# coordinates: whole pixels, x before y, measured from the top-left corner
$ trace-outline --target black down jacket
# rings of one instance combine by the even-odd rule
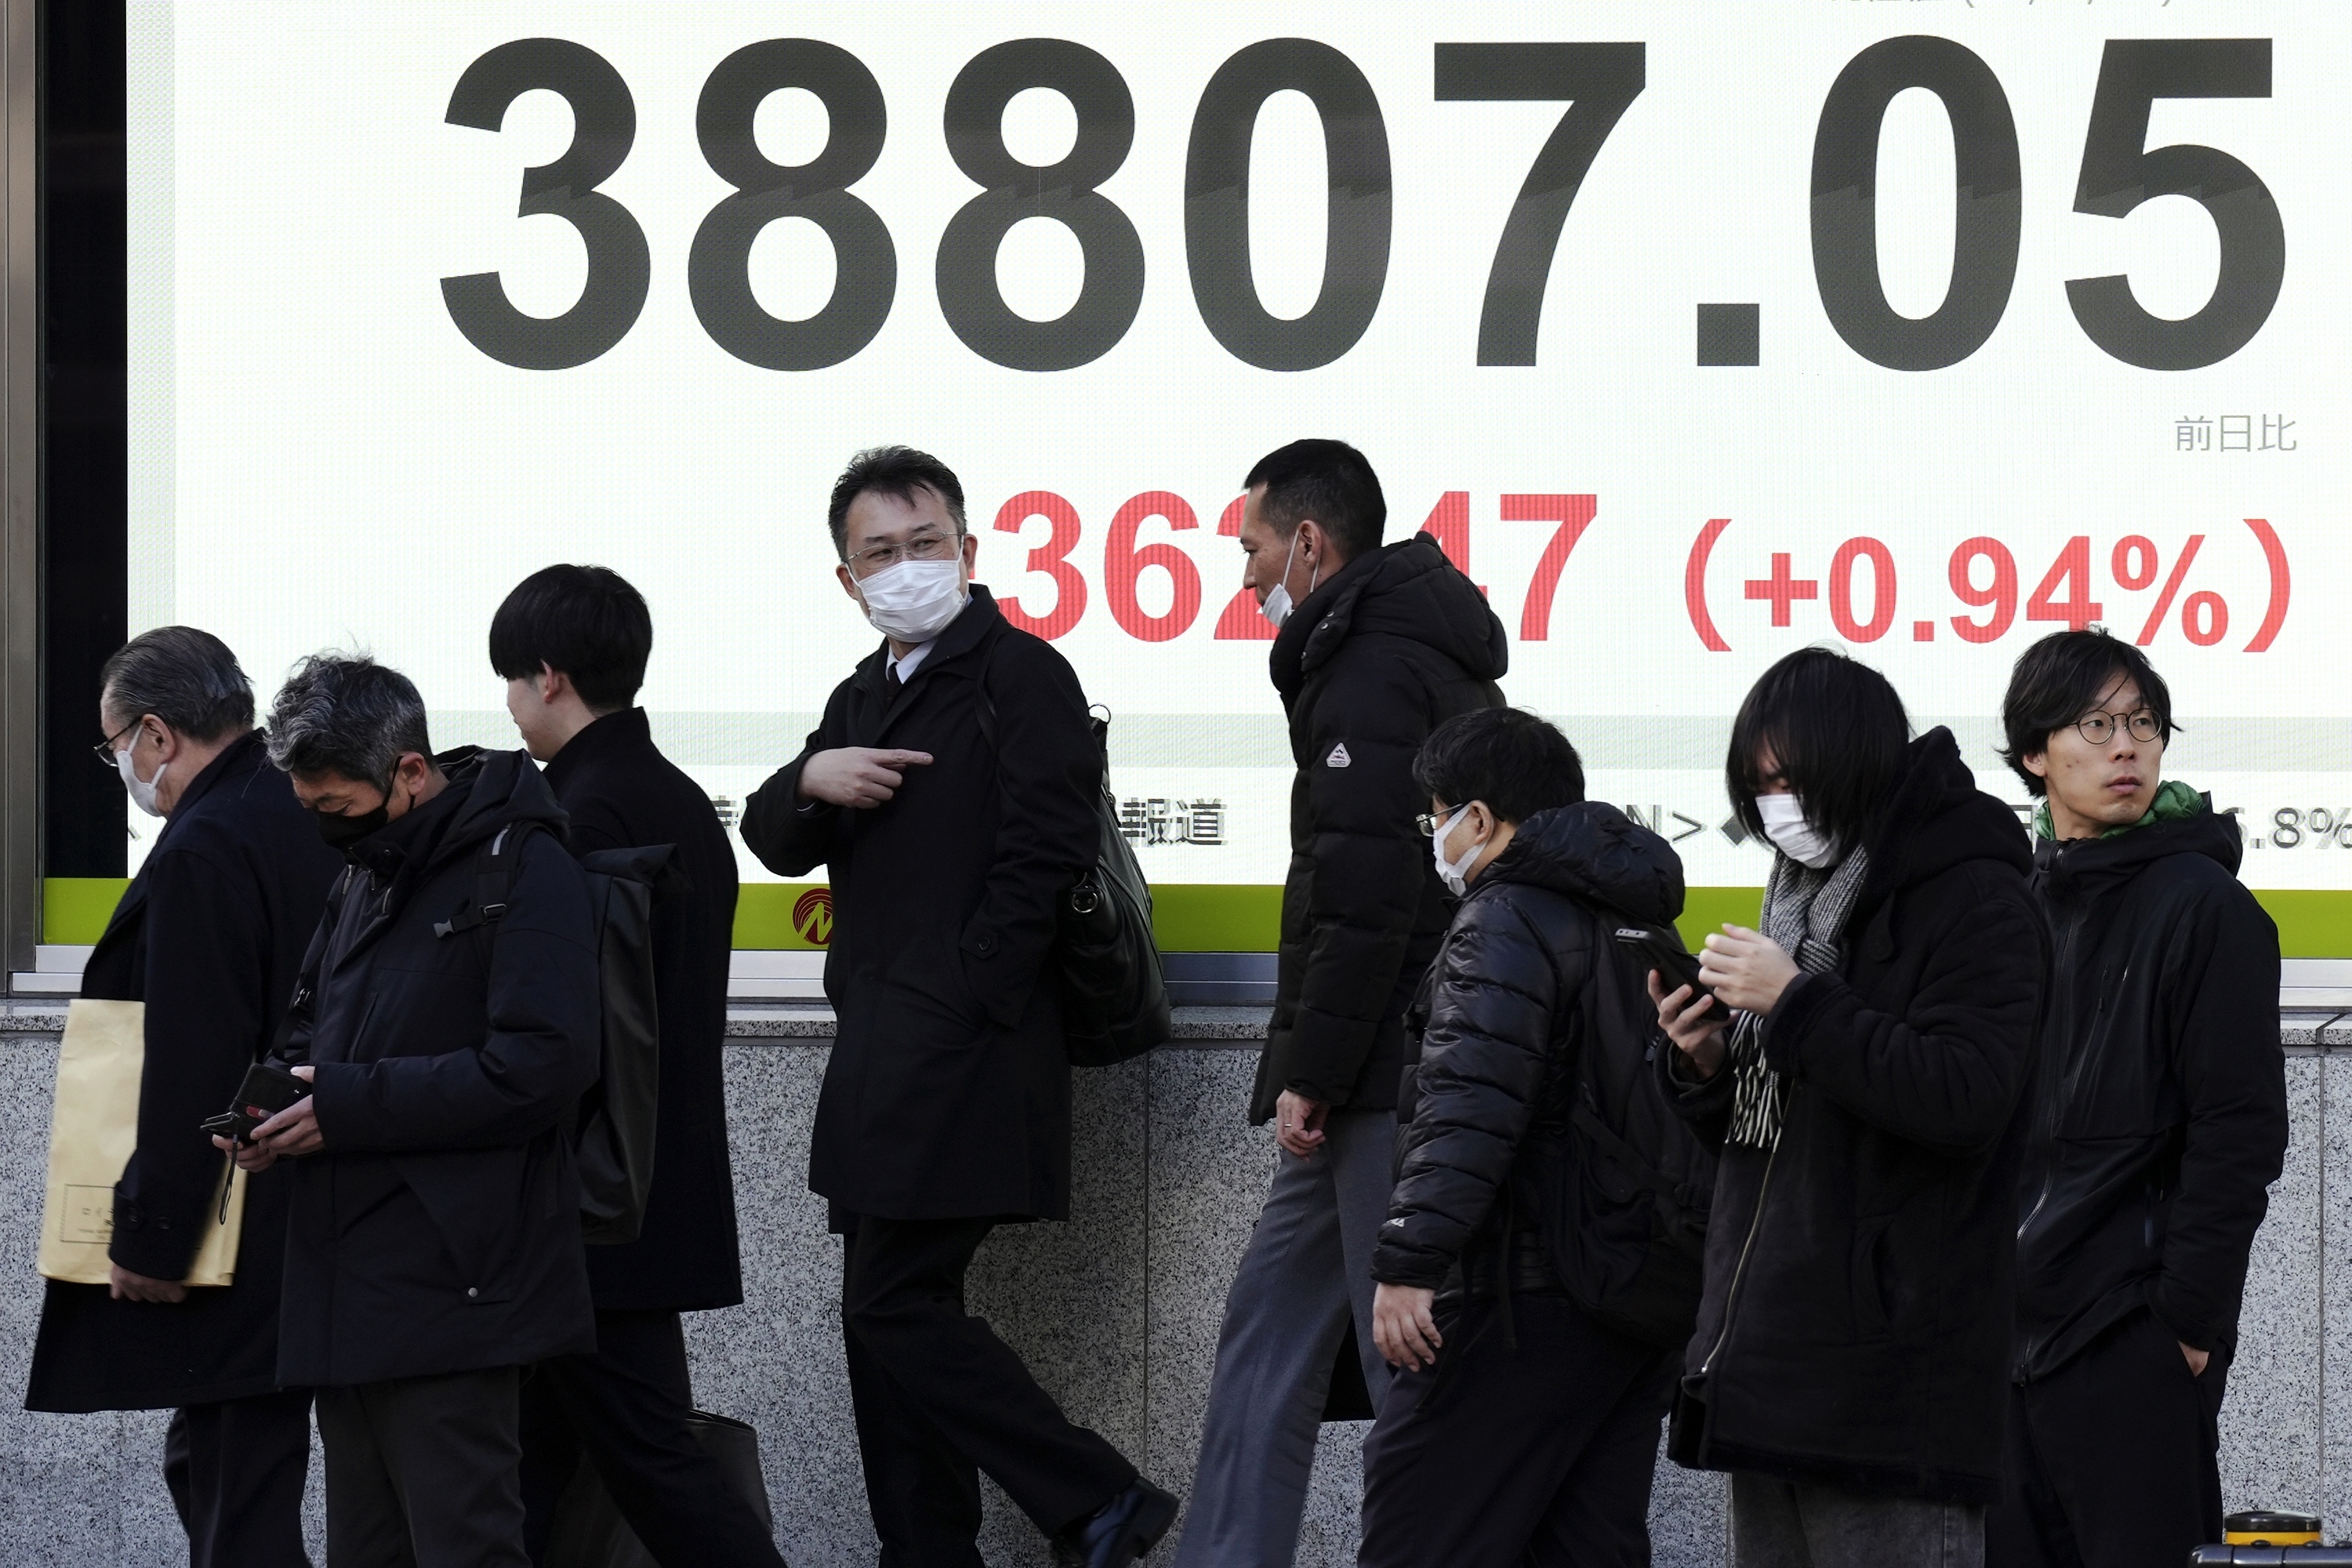
[[[1351,561],[1304,600],[1283,627],[1271,652],[1272,679],[1286,708],[1296,773],[1291,799],[1291,860],[1283,896],[1276,997],[1253,1094],[1251,1121],[1265,1122],[1285,1089],[1333,1104],[1377,1110],[1394,1107],[1405,1052],[1402,1016],[1446,927],[1450,900],[1414,820],[1430,804],[1411,780],[1411,762],[1433,728],[1458,713],[1505,703],[1496,684],[1508,664],[1505,631],[1479,592],[1428,535],[1420,534]]]
[[[1513,1215],[1514,1254],[1533,1264],[1543,1197],[1527,1190],[1520,1149],[1530,1133],[1564,1133],[1572,1100],[1576,1053],[1591,1047],[1581,995],[1596,981],[1595,960],[1622,964],[1591,907],[1597,903],[1652,923],[1670,921],[1681,911],[1685,889],[1679,858],[1664,840],[1606,805],[1589,802],[1533,814],[1473,885],[1455,913],[1432,972],[1428,1020],[1401,1116],[1399,1178],[1373,1257],[1372,1276],[1381,1282],[1436,1289],[1468,1251],[1485,1251],[1499,1238],[1502,1210]],[[1558,1289],[1538,1271],[1512,1289]]]
[[[288,1055],[311,1063],[322,1151],[294,1162],[278,1372],[287,1385],[341,1385],[518,1364],[595,1348],[572,1161],[561,1122],[597,1074],[601,1020],[596,934],[583,876],[563,846],[563,813],[525,753],[467,752],[441,759],[449,782],[441,794],[358,843],[308,955]],[[442,937],[434,931],[469,901],[478,851],[495,835],[529,824],[503,916],[493,924]]]
[[[2274,924],[2237,879],[2242,838],[2235,819],[2212,814],[2201,813],[2104,838],[2037,846],[2035,883],[2053,926],[2056,967],[2035,1120],[2020,1202],[2017,1375],[2022,1380],[2054,1371],[2110,1323],[2145,1304],[2178,1341],[2230,1355],[2252,1243],[2266,1208],[2266,1186],[2280,1174],[2288,1131],[2278,1019],[2279,948]]]
[[[2029,840],[2011,809],[1976,789],[1948,731],[1939,727],[1912,742],[1906,769],[1867,845],[1873,864],[1844,934],[1840,969],[1794,980],[1766,1021],[1766,1059],[1790,1080],[1783,1130],[1775,1152],[1722,1143],[1707,1242],[1704,1297],[1674,1414],[1669,1452],[1687,1467],[1763,1474],[1875,1495],[1980,1503],[1999,1498],[2014,1302],[2015,1194],[2031,1113],[2027,1098],[2049,964],[2048,935],[2027,884]],[[1733,1075],[1727,1069],[1698,1089],[1678,1081],[1675,1051],[1660,1052],[1665,1082],[1704,1138],[1720,1144],[1728,1120]]]

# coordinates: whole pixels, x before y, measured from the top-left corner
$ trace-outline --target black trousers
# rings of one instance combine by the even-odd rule
[[[2221,1542],[2224,1517],[2218,1472],[2218,1417],[2227,1371],[2218,1356],[2193,1376],[2174,1337],[2144,1309],[2125,1318],[2052,1375],[2011,1389],[2005,1458],[2007,1496],[1987,1513],[1986,1568],[2136,1568],[2183,1563],[2197,1545]]]
[[[166,1485],[189,1540],[189,1568],[311,1568],[303,1540],[301,1511],[310,1453],[311,1393],[307,1388],[186,1406],[174,1411],[167,1429],[163,1469]]]
[[[1438,1313],[1443,1344],[1434,1368],[1398,1373],[1363,1447],[1364,1494],[1360,1568],[1430,1568],[1438,1564],[1649,1568],[1650,1546],[1646,1521],[1660,1433],[1680,1352],[1641,1344],[1595,1324],[1563,1296],[1518,1294],[1510,1302],[1517,1348],[1508,1347],[1495,1298],[1476,1297]]]
[[[748,1503],[735,1494],[687,1425],[693,1405],[680,1319],[675,1310],[601,1310],[596,1314],[598,1348],[593,1354],[562,1357],[541,1363],[527,1374],[521,1390],[522,1478],[527,1545],[534,1563],[542,1559],[558,1503],[585,1453],[618,1510],[653,1557],[666,1568],[784,1568],[771,1536]]]
[[[331,1568],[528,1568],[519,1479],[518,1369],[509,1367],[320,1389],[316,1395],[320,1429],[325,1450],[328,1552]]]
[[[908,1221],[847,1215],[842,1314],[850,1385],[872,1518],[882,1544],[881,1568],[981,1568],[975,1541],[982,1518],[977,1471],[983,1470],[1049,1535],[1100,1509],[1136,1479],[1136,1468],[1101,1436],[1071,1423],[1008,1346],[964,1308],[964,1275],[994,1221],[981,1219]]]

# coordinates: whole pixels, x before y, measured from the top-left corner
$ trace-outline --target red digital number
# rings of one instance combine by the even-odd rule
[[[1011,625],[1048,640],[1056,639],[1077,625],[1087,607],[1087,587],[1080,571],[1066,558],[1080,542],[1083,528],[1074,505],[1051,491],[1034,490],[1014,495],[1002,506],[993,522],[993,531],[1018,535],[1031,518],[1044,516],[1052,525],[1048,540],[1029,551],[1024,571],[1050,574],[1057,590],[1052,611],[1042,617],[1027,612],[1015,595],[999,595],[998,608]]]
[[[1116,512],[1106,543],[1104,571],[1106,595],[1115,620],[1131,636],[1145,642],[1166,642],[1184,633],[1199,613],[1202,589],[1198,568],[1187,553],[1171,542],[1161,541],[1137,548],[1136,540],[1142,522],[1152,518],[1164,519],[1174,531],[1197,530],[1197,518],[1188,503],[1171,492],[1153,490],[1133,497]],[[1172,587],[1171,608],[1157,617],[1142,612],[1136,591],[1141,573],[1155,566],[1168,573]]]

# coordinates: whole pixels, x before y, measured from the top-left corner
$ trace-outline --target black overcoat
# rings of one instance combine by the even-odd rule
[[[574,1171],[562,1121],[597,1075],[601,1004],[593,920],[583,873],[563,846],[564,816],[525,753],[467,752],[442,759],[450,782],[441,795],[357,844],[307,957],[288,1055],[312,1063],[322,1152],[294,1161],[279,1366],[287,1384],[338,1385],[519,1364],[595,1347]],[[502,919],[470,931],[435,932],[471,900],[478,853],[497,833],[527,826]]]
[[[187,786],[83,971],[83,996],[146,1003],[138,1143],[117,1188],[112,1260],[150,1278],[181,1279],[190,1268],[224,1161],[199,1123],[227,1107],[245,1072],[274,1042],[308,942],[342,858],[324,844],[256,733],[235,742]],[[161,1408],[262,1394],[277,1386],[278,1328],[289,1178],[275,1170],[249,1178],[233,1285],[193,1289],[184,1304],[168,1305],[110,1300],[107,1287],[48,1281],[26,1403],[48,1411]]]
[[[1086,700],[1071,667],[1050,645],[1007,624],[984,588],[974,585],[969,605],[943,632],[893,704],[885,698],[886,644],[835,689],[803,752],[749,800],[742,837],[762,862],[788,877],[830,866],[835,921],[824,984],[839,1020],[814,1121],[809,1184],[841,1211],[895,1218],[1067,1216],[1070,1171],[1070,1085],[1058,987],[1046,973],[1059,897],[1098,854],[1101,760],[1088,730]],[[888,802],[874,809],[802,808],[795,798],[801,769],[814,752],[844,746],[906,747],[931,753]],[[982,711],[982,673],[994,714],[992,740]]]
[[[1291,857],[1283,893],[1276,996],[1253,1093],[1251,1121],[1268,1121],[1286,1088],[1328,1103],[1374,1110],[1395,1107],[1405,1053],[1404,1013],[1446,930],[1453,903],[1433,864],[1430,839],[1414,826],[1430,799],[1412,780],[1411,762],[1433,729],[1452,716],[1505,703],[1497,681],[1508,665],[1506,633],[1481,594],[1427,535],[1420,534],[1351,561],[1297,607],[1270,650],[1270,675],[1285,704],[1296,771],[1290,802]]]
[[[2251,1250],[2288,1143],[2289,1123],[2278,1023],[2280,962],[2277,928],[2238,878],[2242,842],[2237,817],[2212,813],[2209,802],[2196,815],[2094,840],[2037,844],[2035,885],[2053,925],[2056,965],[2036,1118],[2019,1199],[2018,1378],[2053,1373],[2117,1320],[2146,1306],[2176,1341],[2231,1358]]]
[[[545,779],[570,818],[569,846],[576,856],[615,847],[672,845],[687,885],[656,905],[652,924],[661,1050],[654,1173],[641,1234],[634,1242],[587,1248],[593,1296],[598,1309],[688,1310],[728,1307],[742,1300],[721,1058],[738,879],[733,850],[708,795],[654,746],[644,710],[631,709],[602,717],[573,736],[545,767]]]
[[[1937,728],[1912,742],[1906,769],[1868,843],[1871,862],[1832,972],[1800,974],[1765,1020],[1764,1055],[1788,1082],[1782,1133],[1773,1152],[1724,1142],[1735,1084],[1731,1070],[1694,1089],[1674,1076],[1678,1052],[1660,1050],[1661,1079],[1703,1139],[1722,1148],[1706,1243],[1704,1297],[1674,1411],[1669,1452],[1682,1463],[1897,1498],[1984,1504],[2000,1497],[2015,1287],[2015,1197],[2031,1112],[2030,1088],[2049,970],[2048,932],[2028,889],[2029,845],[2012,810],[1978,789],[1948,730]]]

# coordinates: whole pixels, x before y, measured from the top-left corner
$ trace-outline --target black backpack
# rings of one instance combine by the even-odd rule
[[[1714,1185],[1715,1158],[1670,1105],[1654,1080],[1655,1052],[1664,1046],[1646,989],[1644,969],[1606,934],[1614,916],[1597,910],[1591,976],[1581,997],[1581,1037],[1569,1073],[1566,1121],[1531,1133],[1523,1152],[1538,1199],[1543,1243],[1565,1289],[1590,1316],[1639,1341],[1662,1347],[1685,1345],[1694,1331],[1701,1291],[1704,1241]]]
[[[1101,787],[1097,803],[1099,837],[1094,864],[1074,882],[1056,906],[1058,934],[1054,954],[1062,989],[1066,1053],[1072,1066],[1106,1067],[1137,1057],[1171,1037],[1173,1024],[1155,935],[1150,886],[1118,821],[1118,806],[1108,784],[1107,710],[1089,712],[1089,728],[1101,761]],[[992,750],[997,749],[996,710],[986,685],[987,667],[984,659],[976,680],[980,729]]]
[[[683,874],[675,868],[672,845],[594,851],[581,857],[598,931],[601,1006],[598,1079],[578,1101],[569,1126],[579,1185],[583,1240],[591,1245],[621,1244],[637,1239],[653,1175],[660,1053],[652,923],[653,904],[671,892]],[[486,959],[506,906],[520,845],[535,824],[524,823],[500,830],[476,858],[473,894],[449,920],[436,924],[436,937],[479,929]]]

